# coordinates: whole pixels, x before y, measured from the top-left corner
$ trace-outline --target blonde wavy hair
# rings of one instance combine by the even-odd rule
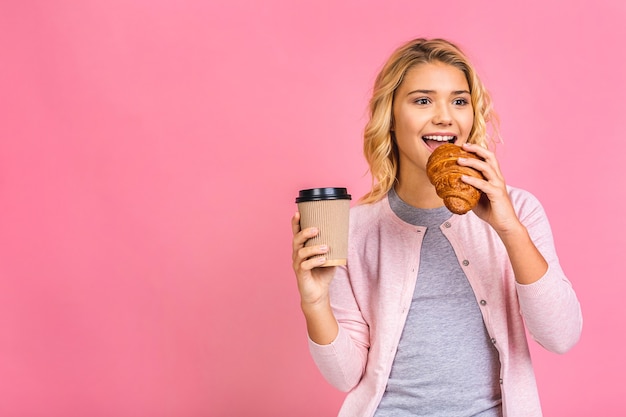
[[[391,135],[393,102],[395,93],[409,70],[419,64],[438,62],[454,66],[463,72],[468,82],[474,114],[473,124],[468,141],[486,147],[495,142],[493,136],[499,139],[497,114],[492,110],[491,98],[468,59],[458,46],[444,39],[431,39],[417,38],[398,48],[389,58],[376,78],[371,99],[369,103],[369,120],[364,129],[364,152],[372,178],[372,189],[360,199],[360,203],[373,203],[385,196],[397,180],[398,164],[399,163],[397,146]]]

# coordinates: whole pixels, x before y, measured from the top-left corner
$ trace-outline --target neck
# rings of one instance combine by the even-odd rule
[[[412,206],[417,208],[428,209],[437,208],[443,206],[443,200],[436,194],[435,187],[426,179],[410,178],[410,180],[405,180],[399,179],[395,189],[396,193],[403,201]]]

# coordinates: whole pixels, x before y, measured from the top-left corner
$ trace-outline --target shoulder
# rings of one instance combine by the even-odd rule
[[[543,206],[537,197],[529,191],[515,187],[507,186],[509,197],[516,213],[519,219],[527,226],[538,222],[542,223],[547,222],[547,216]]]
[[[383,214],[384,209],[384,205],[386,202],[386,197],[376,202],[364,204],[359,204],[351,208],[350,212],[351,222],[358,224],[365,224],[377,221]]]
[[[398,218],[393,214],[386,196],[382,199],[373,203],[359,204],[351,208],[350,215],[350,237],[355,241],[370,241],[380,234],[393,235],[401,234],[406,225]]]
[[[541,204],[537,197],[533,194],[527,190],[511,186],[507,186],[507,190],[511,201],[516,211],[527,209],[541,209]]]
[[[540,204],[538,200],[532,193],[527,190],[513,186],[507,185],[507,190],[510,197],[512,201],[522,203],[531,202],[536,204]]]

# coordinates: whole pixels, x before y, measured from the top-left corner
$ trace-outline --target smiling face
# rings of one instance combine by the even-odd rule
[[[468,83],[464,73],[456,67],[438,62],[419,64],[408,71],[394,95],[393,109],[393,130],[398,148],[399,164],[398,180],[404,182],[416,176],[426,177],[426,163],[433,150],[443,143],[453,143],[460,146],[467,141],[472,128],[474,115]]]

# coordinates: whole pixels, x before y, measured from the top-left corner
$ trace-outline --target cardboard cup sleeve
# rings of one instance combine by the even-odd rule
[[[321,267],[347,265],[350,203],[351,197],[345,188],[315,188],[317,189],[301,190],[296,201],[300,215],[300,221],[301,229],[312,227],[317,227],[319,231],[318,235],[306,241],[305,246],[311,246],[325,244],[329,246],[329,251],[324,255],[317,255],[312,258],[324,256],[328,259]]]

